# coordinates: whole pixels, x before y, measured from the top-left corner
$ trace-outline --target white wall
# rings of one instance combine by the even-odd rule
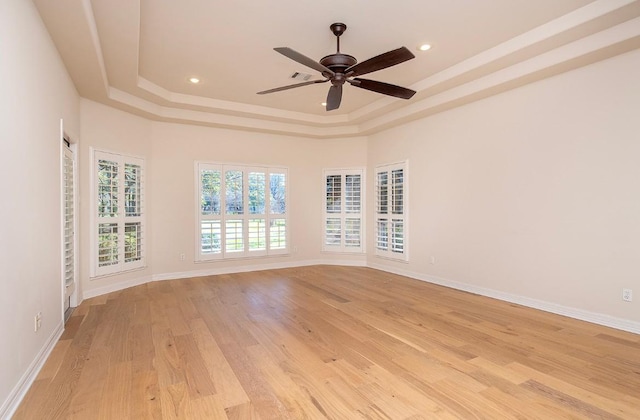
[[[418,277],[457,282],[477,288],[497,291],[636,322],[640,320],[640,131],[640,51],[636,51],[371,136],[368,153],[370,166],[409,158],[410,218],[410,263],[394,264],[369,255],[368,261],[396,271],[410,272]],[[637,298],[631,303],[621,301],[622,287],[633,288]],[[369,194],[370,221],[373,216],[373,194]],[[369,224],[369,246],[372,251],[373,226]],[[430,256],[435,256],[436,264],[430,264]]]
[[[303,262],[326,260],[332,257],[321,254],[323,181],[322,169],[326,167],[343,167],[347,165],[366,166],[366,139],[358,138],[339,140],[320,140],[164,123],[152,123],[153,154],[152,158],[154,169],[151,182],[154,187],[154,196],[149,205],[155,209],[151,231],[154,248],[152,266],[155,275],[164,276],[173,274],[181,276],[191,272],[214,272],[262,266],[293,265]],[[195,192],[194,161],[283,166],[289,168],[289,222],[291,247],[292,253],[288,256],[195,263]],[[186,255],[185,261],[178,260],[181,253]],[[355,259],[364,263],[364,256]],[[338,147],[342,152],[336,153]]]
[[[146,119],[85,99],[81,99],[81,138],[83,139],[79,153],[81,162],[80,173],[80,223],[81,229],[80,246],[84,253],[81,259],[80,268],[80,275],[84,297],[94,296],[151,280],[152,269],[149,265],[150,256],[153,251],[153,244],[150,240],[146,245],[147,265],[145,269],[128,272],[121,274],[89,279],[91,257],[90,252],[91,224],[91,173],[92,149],[107,151],[144,158],[147,173],[146,192],[147,199],[153,196],[153,185],[148,181],[154,168],[151,159],[151,122]],[[154,211],[152,206],[146,205],[147,227]]]
[[[85,253],[81,267],[82,288],[86,296],[93,296],[157,278],[182,277],[271,266],[286,266],[326,261],[365,263],[365,255],[338,256],[321,253],[322,228],[323,168],[366,167],[366,138],[353,138],[338,140],[318,140],[151,121],[84,99],[81,103],[82,166],[81,171],[81,223],[82,229],[81,248],[88,251],[90,243],[90,147],[144,157],[147,164],[147,269],[93,279],[89,279],[89,256]],[[195,263],[195,194],[194,161],[283,166],[289,168],[291,254],[287,256]],[[186,256],[184,261],[179,260],[182,253]]]
[[[3,223],[0,238],[1,277],[0,316],[0,417],[4,416],[16,400],[18,391],[49,341],[62,327],[61,230],[60,143],[60,118],[64,119],[66,131],[76,138],[79,131],[78,96],[32,1],[3,0],[0,5],[0,135],[2,146],[0,157],[2,203],[0,207],[0,219]],[[34,315],[42,311],[43,319],[41,330],[34,332]]]

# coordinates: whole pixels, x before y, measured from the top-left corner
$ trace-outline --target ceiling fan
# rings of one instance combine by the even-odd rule
[[[383,94],[404,99],[410,99],[417,91],[395,85],[357,77],[361,75],[373,72],[399,64],[415,57],[405,46],[379,55],[359,63],[353,56],[340,53],[340,37],[348,27],[343,23],[334,23],[329,27],[337,39],[337,52],[324,57],[318,62],[307,57],[288,47],[279,47],[274,50],[297,62],[320,72],[324,78],[323,80],[313,80],[258,92],[258,94],[266,94],[319,83],[331,82],[326,102],[326,111],[338,109],[342,98],[342,87],[346,81],[353,86]]]

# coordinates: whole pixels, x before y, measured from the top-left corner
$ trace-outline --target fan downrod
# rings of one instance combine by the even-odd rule
[[[337,22],[330,25],[330,29],[337,39],[337,52],[333,54],[324,57],[318,62],[336,73],[332,76],[322,73],[325,77],[330,78],[333,85],[342,85],[347,80],[344,74],[344,70],[356,64],[357,60],[351,55],[340,53],[340,36],[346,31],[347,27],[344,23]]]

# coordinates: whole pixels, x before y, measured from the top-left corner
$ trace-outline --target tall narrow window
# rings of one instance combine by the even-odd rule
[[[287,207],[286,203],[287,197],[286,193],[287,189],[286,181],[287,175],[285,171],[275,171],[270,173],[269,190],[270,212],[269,216],[270,220],[270,227],[269,232],[270,238],[269,242],[271,250],[275,250],[286,251],[288,247],[287,234],[287,223],[286,219],[287,213]]]
[[[266,251],[267,247],[266,238],[266,204],[267,200],[266,187],[267,183],[265,171],[254,171],[248,172],[248,212],[250,217],[248,220],[248,246],[250,252]]]
[[[223,258],[251,257],[265,255],[288,253],[287,210],[287,170],[279,168],[249,167],[202,163],[196,163],[196,179],[198,191],[197,244],[197,259],[201,261]]]
[[[222,188],[221,181],[221,168],[212,166],[199,170],[199,184],[200,188],[199,201],[199,229],[200,245],[198,254],[205,255],[212,255],[221,254],[222,250],[222,220],[221,209],[222,203],[221,192]]]
[[[71,295],[75,292],[76,264],[76,252],[75,254],[76,240],[75,230],[76,222],[76,213],[75,209],[76,203],[75,182],[76,170],[75,157],[74,152],[70,149],[68,141],[63,150],[62,196],[63,224],[63,268],[65,292],[64,297],[64,307],[65,321],[71,314]]]
[[[144,161],[138,158],[93,150],[93,169],[94,176],[93,191],[93,214],[94,226],[92,230],[93,263],[91,269],[92,277],[144,267]]]
[[[406,190],[407,166],[406,162],[376,167],[375,185],[376,197],[376,212],[375,235],[376,255],[399,260],[408,260],[406,235],[407,229],[407,197]]]
[[[363,233],[363,189],[364,178],[362,169],[349,169],[345,170],[324,170],[325,187],[324,206],[324,231],[323,250],[338,252],[363,252],[364,248]]]

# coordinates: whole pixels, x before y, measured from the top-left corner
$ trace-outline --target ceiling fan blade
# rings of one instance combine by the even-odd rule
[[[290,89],[318,83],[323,83],[329,81],[329,79],[326,79],[322,80],[317,80],[309,81],[291,85],[284,86],[267,90],[259,92],[256,93],[258,94],[265,94],[277,92]]]
[[[402,47],[397,49],[384,53],[354,65],[345,70],[345,74],[349,77],[354,77],[373,72],[396,65],[408,60],[415,58],[414,54],[405,47]]]
[[[365,79],[356,78],[352,80],[348,80],[349,83],[356,87],[387,95],[409,100],[417,91],[395,85],[377,81]]]
[[[326,102],[326,111],[330,111],[339,108],[341,102],[342,94],[342,84],[338,85],[332,85],[329,90]]]
[[[324,75],[325,73],[331,76],[335,74],[333,71],[319,63],[290,48],[286,47],[278,47],[273,49],[274,50],[295,61],[306,66],[318,71]]]

